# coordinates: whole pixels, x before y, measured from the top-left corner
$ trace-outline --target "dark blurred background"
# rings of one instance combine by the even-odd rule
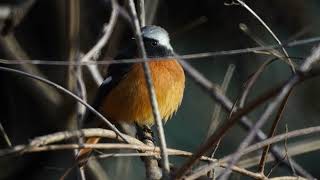
[[[184,54],[236,49],[259,46],[238,27],[240,23],[246,24],[252,33],[268,44],[276,44],[274,40],[266,30],[247,10],[238,5],[228,5],[232,1],[214,0],[190,1],[184,0],[160,0],[155,15],[154,24],[164,27],[171,35],[171,41],[177,53]],[[0,72],[0,120],[10,139],[14,145],[25,143],[34,137],[71,128],[69,120],[75,109],[75,102],[65,95],[47,86],[22,77],[4,72]],[[65,0],[49,0],[45,1],[36,1],[19,25],[11,30],[13,34],[3,32],[0,44],[0,59],[18,59],[51,60],[65,61],[67,56],[66,19],[67,9]],[[283,42],[293,40],[319,36],[320,28],[320,2],[316,0],[265,0],[255,1],[249,0],[245,2],[264,20]],[[186,89],[182,106],[174,117],[164,126],[169,147],[190,151],[194,151],[205,139],[210,123],[215,102],[191,80],[187,78]],[[0,158],[0,179],[54,179],[58,179],[64,172],[66,168],[72,166],[72,152],[57,151],[4,158]],[[230,64],[234,64],[236,68],[226,95],[234,101],[241,91],[244,83],[251,74],[264,62],[271,57],[252,54],[247,54],[190,60],[195,67],[214,83],[221,84],[226,71]],[[302,84],[293,91],[278,129],[278,133],[284,133],[286,124],[289,130],[319,125],[320,99],[318,77]],[[111,4],[106,0],[96,0],[94,1],[81,1],[81,19],[80,42],[81,50],[84,54],[94,45],[101,35],[103,25],[109,20]],[[144,179],[143,165],[138,158],[109,158],[101,161],[110,179]],[[253,89],[249,99],[253,98],[271,88],[289,77],[291,73],[288,65],[280,60],[271,64],[263,74]],[[110,41],[99,59],[112,59],[119,49],[126,45],[126,41],[130,36],[129,24],[122,18],[118,23]],[[41,65],[23,67],[19,65],[6,65],[9,67],[28,70],[66,87],[67,66],[51,66]],[[219,158],[234,151],[247,133],[237,125],[227,135],[223,140],[216,155]],[[315,177],[320,177],[319,168],[320,151],[315,151],[292,157]],[[314,44],[287,48],[289,55],[293,57],[306,57],[311,51]],[[97,87],[86,68],[83,69],[90,103]],[[272,176],[292,174],[289,170],[280,166],[273,171]],[[1,1],[0,6],[19,6],[23,1],[19,0]],[[254,121],[264,108],[263,106],[249,115]],[[180,164],[183,159],[170,157],[171,162]],[[146,0],[146,4],[155,3],[151,0]],[[100,69],[105,72],[106,67],[101,65]],[[270,123],[265,126],[265,130],[270,129]],[[236,175],[231,178],[247,178]],[[222,112],[221,122],[226,118]],[[300,64],[302,60],[295,60],[295,63]],[[320,138],[319,133],[312,138]],[[2,148],[6,144],[1,140]],[[295,140],[288,140],[289,145]],[[71,174],[70,179],[75,179]],[[21,52],[20,48],[26,52]]]

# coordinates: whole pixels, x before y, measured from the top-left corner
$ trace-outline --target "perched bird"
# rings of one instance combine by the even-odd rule
[[[93,106],[109,120],[114,123],[134,123],[140,126],[153,126],[154,120],[146,82],[144,74],[142,63],[134,63],[132,64],[113,64],[109,66],[107,77],[99,88]],[[150,68],[153,82],[159,107],[161,118],[165,122],[176,112],[182,100],[185,86],[185,77],[183,69],[176,59],[156,60],[151,59],[148,63]],[[148,58],[154,58],[169,57],[174,55],[174,51],[170,43],[169,35],[163,28],[156,26],[146,26],[142,28],[142,36],[147,54]],[[120,53],[115,59],[130,59],[138,57],[138,50],[134,39],[131,39],[126,50]],[[89,149],[82,149],[79,153],[78,160],[87,155],[92,151]],[[100,138],[89,138],[85,143],[97,143]],[[90,112],[85,119],[91,120],[94,115]]]

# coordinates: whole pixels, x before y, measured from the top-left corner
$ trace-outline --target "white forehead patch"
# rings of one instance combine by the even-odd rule
[[[162,28],[158,26],[147,26],[143,28],[142,29],[142,35],[147,38],[153,39],[158,41],[160,45],[167,47],[167,48],[172,50],[172,47],[170,43],[170,39],[168,33]]]

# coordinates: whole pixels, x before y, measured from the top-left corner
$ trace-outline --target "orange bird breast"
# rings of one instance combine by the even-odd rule
[[[131,69],[123,78],[108,94],[103,101],[100,111],[108,118],[112,121],[117,122],[124,121],[122,122],[132,123],[134,122],[140,125],[151,125],[154,123],[151,104],[149,99],[146,81],[144,75],[142,64],[141,63],[132,65]],[[181,103],[185,85],[185,77],[184,72],[180,64],[175,60],[168,60],[164,61],[154,61],[148,62],[151,72],[153,82],[159,107],[160,114],[163,121],[167,121],[176,111]]]

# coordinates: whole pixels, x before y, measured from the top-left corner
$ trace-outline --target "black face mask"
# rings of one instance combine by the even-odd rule
[[[157,58],[161,57],[165,57],[172,56],[174,55],[171,49],[169,49],[166,47],[162,45],[156,40],[148,38],[143,38],[144,43],[147,54],[147,56],[152,58],[153,57]]]

